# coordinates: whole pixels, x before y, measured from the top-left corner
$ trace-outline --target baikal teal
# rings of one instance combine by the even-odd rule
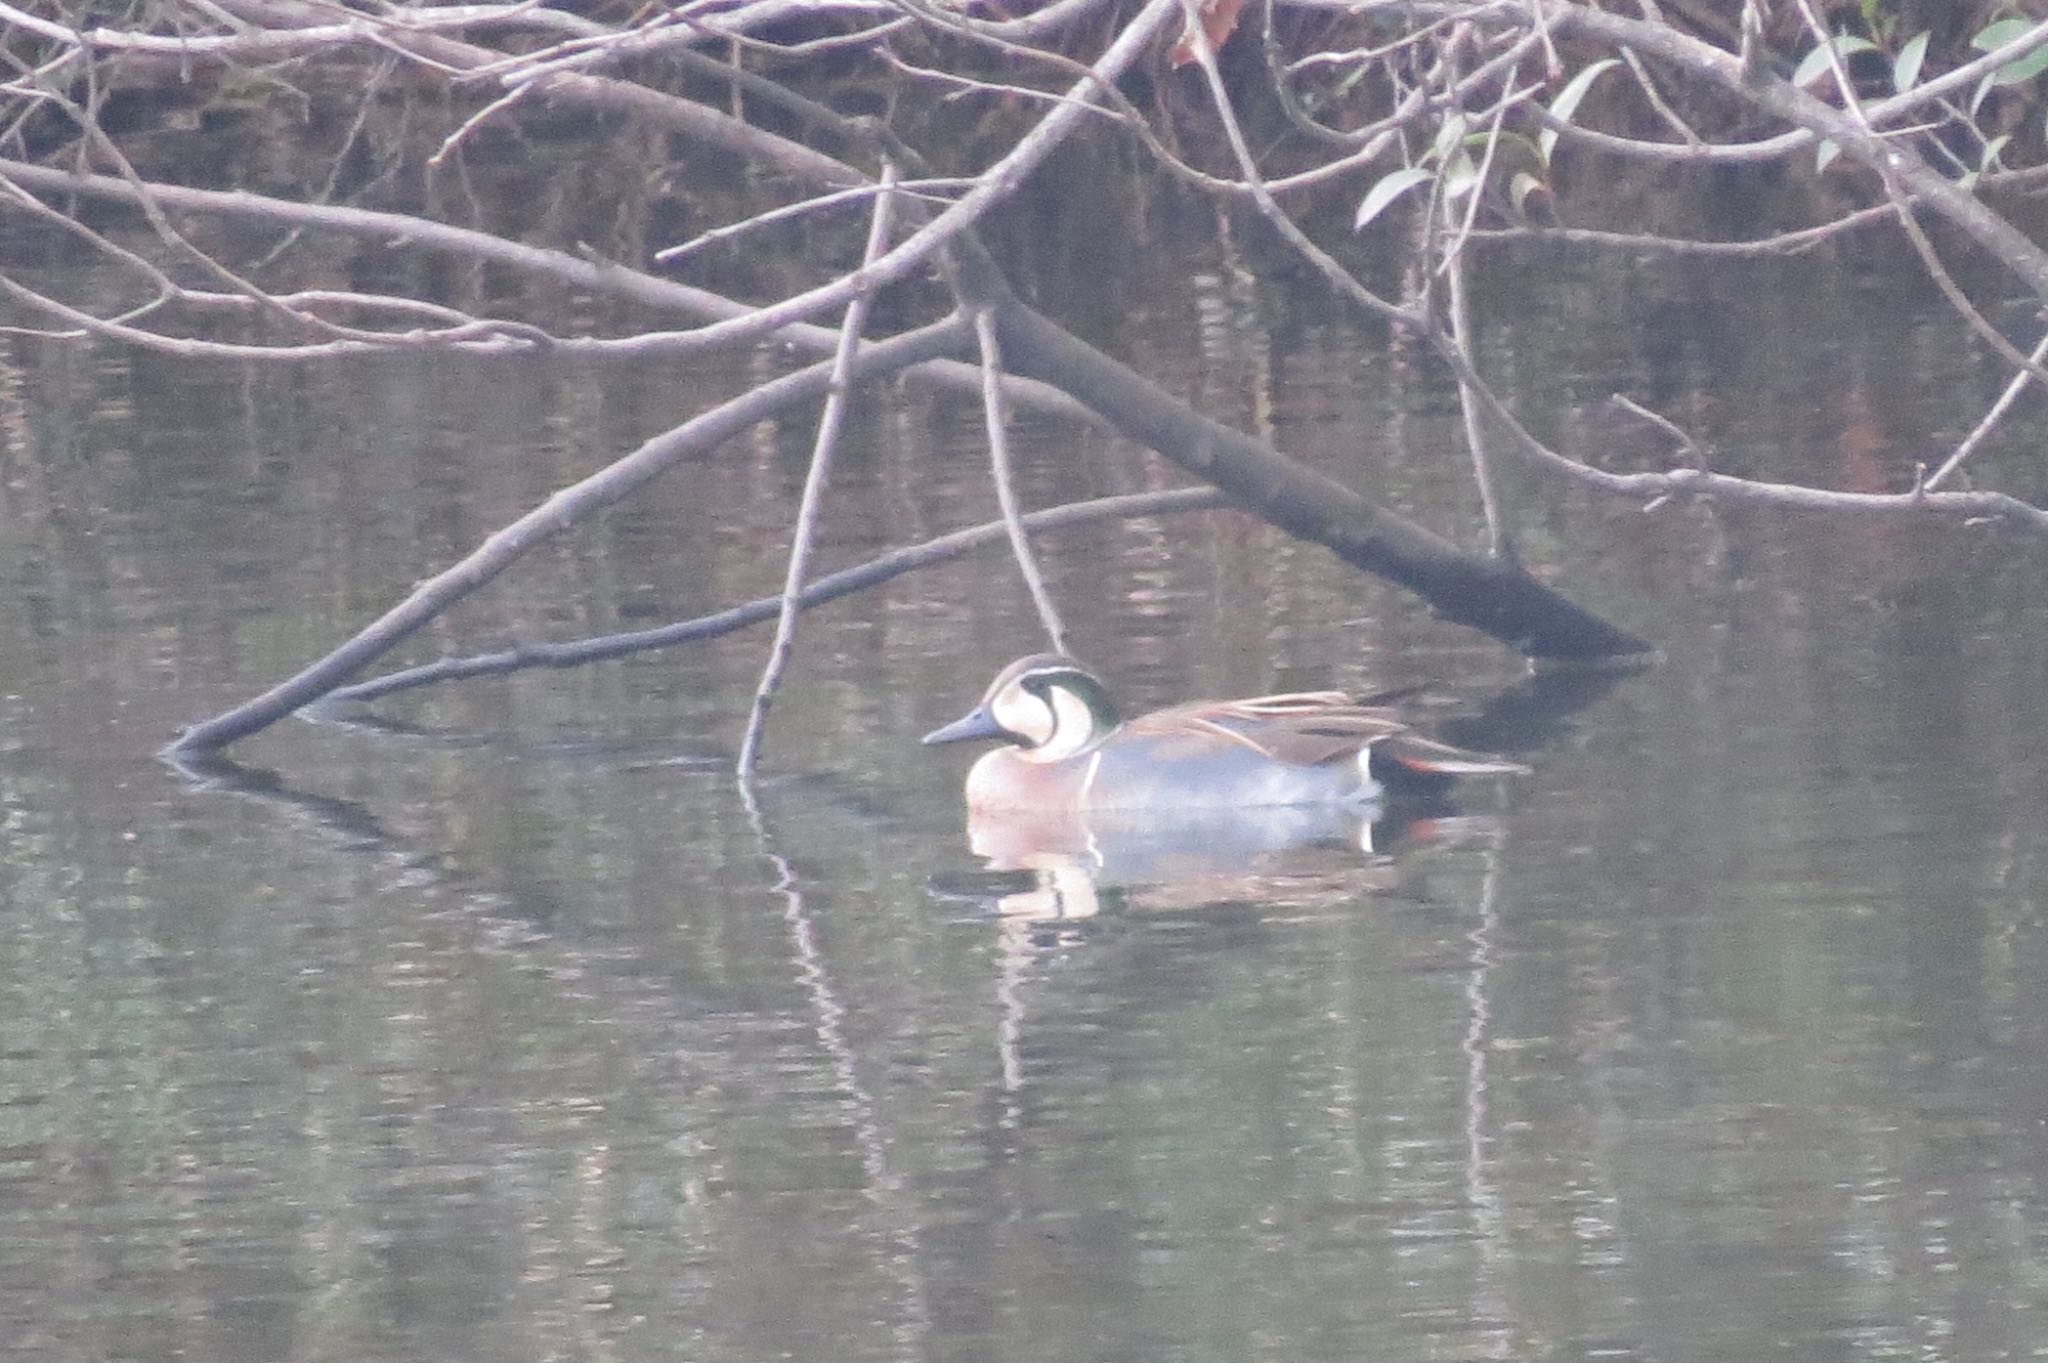
[[[976,740],[1004,741],[972,766],[966,781],[967,804],[974,810],[1159,810],[1340,804],[1363,805],[1391,796],[1439,794],[1456,776],[1525,774],[1520,764],[1438,743],[1414,730],[1392,708],[1335,691],[1290,693],[1235,700],[1187,702],[1125,721],[1101,680],[1072,658],[1044,653],[1020,659],[999,672],[973,711],[924,737],[926,745]]]

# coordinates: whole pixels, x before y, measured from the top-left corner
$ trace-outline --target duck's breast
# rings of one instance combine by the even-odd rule
[[[990,751],[978,759],[968,773],[965,790],[967,805],[972,809],[1000,810],[1081,809],[1093,755],[1049,763],[1034,762],[1022,757],[1016,748],[1004,747]]]

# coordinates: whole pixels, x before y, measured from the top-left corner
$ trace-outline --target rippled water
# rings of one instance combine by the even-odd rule
[[[180,724],[250,693],[312,656],[522,508],[703,400],[659,375],[438,362],[238,373],[13,339],[5,350],[0,632],[0,1351],[22,1360],[881,1359],[2001,1358],[2048,1353],[2048,961],[2041,812],[2048,789],[2042,549],[2010,535],[1604,505],[1548,483],[1526,491],[1529,555],[1573,595],[1660,643],[1661,668],[1585,689],[1526,685],[1514,658],[1228,512],[1081,529],[1044,544],[1081,645],[1135,705],[1300,686],[1434,684],[1429,710],[1525,757],[1533,776],[1472,789],[1456,815],[1191,866],[1188,848],[1144,849],[1118,884],[990,870],[967,850],[955,757],[915,745],[1036,636],[1000,558],[950,564],[808,617],[753,812],[727,773],[763,641],[752,636],[584,671],[470,684],[379,706],[380,723],[293,723],[186,779],[148,756]],[[1602,423],[1615,388],[1687,414],[1731,466],[1882,482],[1965,430],[1996,378],[1923,318],[1839,267],[1789,266],[1745,305],[1703,276],[1593,276],[1554,261],[1549,281],[1501,272],[1493,358],[1535,420],[1619,467],[1656,457]],[[1447,389],[1313,300],[1244,297],[1228,273],[1135,293],[1120,348],[1211,408],[1470,541],[1475,513]],[[792,424],[687,468],[458,611],[414,656],[655,623],[772,590],[810,436]],[[991,514],[971,408],[924,399],[865,413],[832,494],[824,553],[835,564]],[[1073,430],[1027,422],[1020,453],[1032,502],[1172,482],[1153,459]],[[2043,430],[2024,416],[1986,466],[2022,494]]]

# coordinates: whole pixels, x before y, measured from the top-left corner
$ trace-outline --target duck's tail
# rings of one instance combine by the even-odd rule
[[[1529,775],[1529,767],[1495,756],[1473,752],[1413,734],[1394,734],[1372,745],[1368,756],[1373,777],[1392,790],[1438,789],[1455,777],[1488,775]]]

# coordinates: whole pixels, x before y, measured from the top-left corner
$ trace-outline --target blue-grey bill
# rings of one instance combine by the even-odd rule
[[[973,710],[959,719],[932,731],[923,737],[922,744],[935,745],[955,742],[999,738],[1007,735],[984,706]]]

